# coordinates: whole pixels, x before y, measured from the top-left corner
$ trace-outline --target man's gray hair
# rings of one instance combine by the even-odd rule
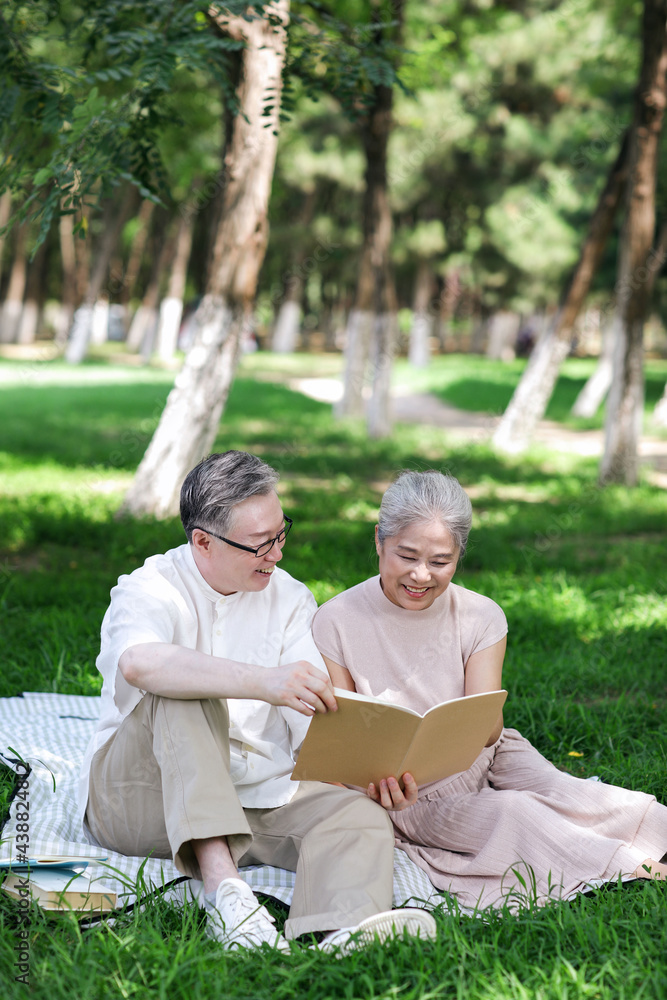
[[[226,535],[232,520],[233,508],[239,503],[253,496],[266,495],[274,491],[280,475],[270,466],[258,458],[246,452],[231,450],[224,453],[217,453],[210,455],[189,472],[182,486],[180,496],[180,515],[188,541],[192,541],[192,531],[195,526],[214,531],[221,535]]]
[[[472,520],[472,506],[469,498],[455,477],[432,470],[422,472],[405,471],[388,487],[381,501],[378,529],[378,539],[382,544],[385,539],[393,537],[415,523],[439,521],[448,529],[459,551],[459,559],[464,555]]]

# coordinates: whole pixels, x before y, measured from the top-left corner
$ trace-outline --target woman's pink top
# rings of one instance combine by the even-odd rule
[[[411,611],[393,604],[383,593],[379,576],[375,576],[329,600],[315,614],[312,625],[314,639],[321,653],[333,661],[348,669],[358,692],[408,707],[422,714],[435,705],[464,695],[465,665],[471,655],[500,641],[507,633],[507,622],[503,611],[493,600],[452,583],[429,609]]]

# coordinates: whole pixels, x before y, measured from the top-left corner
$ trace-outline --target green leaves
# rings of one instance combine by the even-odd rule
[[[293,3],[288,38],[288,51],[284,77],[287,84],[283,99],[283,119],[295,111],[294,91],[290,81],[298,80],[304,93],[313,100],[324,92],[336,98],[347,119],[355,120],[364,115],[373,99],[373,88],[377,86],[403,86],[398,71],[403,53],[400,43],[400,22],[396,16],[404,2],[374,3],[366,0],[356,3],[301,3]]]
[[[38,0],[22,5],[0,0],[0,189],[12,188],[20,205],[14,220],[40,219],[40,242],[64,202],[68,211],[77,210],[87,199],[103,197],[126,178],[155,201],[166,194],[159,137],[177,117],[171,96],[184,75],[217,91],[229,83],[229,56],[241,43],[212,32],[206,16],[207,5],[193,0],[149,0],[143,3],[127,0],[82,0],[78,3]],[[227,7],[232,11],[246,8],[235,0]]]

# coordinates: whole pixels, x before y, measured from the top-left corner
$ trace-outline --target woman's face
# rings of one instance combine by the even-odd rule
[[[376,525],[376,548],[378,553],[381,582],[385,596],[397,606],[410,610],[423,610],[430,607],[433,603],[446,589],[455,573],[458,557],[458,550],[450,532],[440,521],[417,522],[379,544]]]

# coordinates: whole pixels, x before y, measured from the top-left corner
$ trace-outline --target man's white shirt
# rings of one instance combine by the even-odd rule
[[[83,761],[79,791],[79,809],[82,817],[87,804],[89,772],[92,758],[139,702],[144,692],[128,684],[118,668],[119,657],[126,649],[136,644],[152,642],[170,643],[239,662],[257,664],[268,669],[305,659],[326,673],[326,667],[311,637],[310,624],[317,605],[309,589],[276,566],[268,586],[262,591],[221,595],[206,583],[195,563],[189,543],[162,554],[151,557],[133,573],[121,576],[111,592],[111,602],[101,626],[101,650],[96,662],[103,679],[100,722]],[[231,772],[243,808],[270,808],[286,804],[296,792],[299,783],[290,781],[295,755],[304,738],[310,719],[294,710],[251,699],[229,699]]]

